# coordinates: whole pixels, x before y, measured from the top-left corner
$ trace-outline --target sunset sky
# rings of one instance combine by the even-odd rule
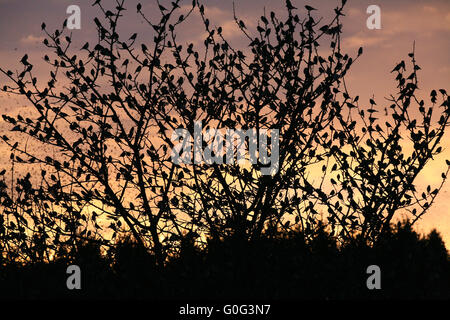
[[[412,51],[414,40],[417,64],[422,68],[419,74],[420,95],[428,99],[431,90],[443,88],[450,92],[450,0],[400,0],[396,1],[386,0],[348,0],[342,21],[344,31],[342,45],[342,50],[355,57],[360,45],[365,49],[363,55],[353,66],[346,78],[348,88],[351,94],[360,96],[360,101],[366,102],[373,96],[379,105],[388,104],[384,98],[396,92],[395,75],[389,72],[399,61],[408,59],[407,54]],[[43,63],[42,56],[48,52],[42,42],[45,36],[40,27],[43,21],[50,31],[60,26],[68,15],[65,11],[69,5],[78,5],[81,10],[81,30],[73,30],[73,50],[79,50],[86,41],[96,41],[96,32],[93,19],[98,13],[98,9],[91,6],[94,1],[52,0],[0,0],[0,63],[3,68],[15,71],[21,68],[19,61],[26,52],[30,56],[29,61],[34,64],[33,72],[38,79],[47,79],[49,70]],[[416,226],[418,231],[426,232],[433,228],[441,232],[448,248],[450,248],[450,182],[447,182],[433,207]],[[245,47],[246,41],[234,24],[232,1],[204,0],[205,12],[212,24],[224,27],[224,36],[238,46]],[[248,29],[256,28],[258,18],[265,12],[275,11],[282,14],[285,1],[253,0],[236,1],[235,6],[238,17],[246,22]],[[137,0],[127,0],[125,4],[126,12],[119,25],[119,31],[125,39],[135,32],[138,32],[138,42],[151,45],[152,37],[146,37],[148,26],[136,13]],[[445,159],[450,159],[450,133],[443,140],[444,154],[428,167],[416,182],[420,185],[436,185],[445,166]],[[299,10],[299,14],[305,14],[304,4],[308,4],[318,9],[316,16],[323,16],[326,21],[340,1],[308,1],[290,0]],[[185,43],[192,42],[201,44],[204,34],[194,15],[179,31],[179,36]],[[27,113],[27,103],[19,98],[0,93],[0,102],[1,114],[12,112]],[[381,30],[369,30],[366,26],[366,21],[369,15],[366,11],[367,7],[374,4],[381,8]],[[152,17],[158,12],[153,1],[143,1],[142,11]],[[0,166],[8,166],[9,152],[1,152]],[[5,134],[9,126],[0,119],[0,135]],[[107,8],[114,5],[115,1],[102,0]],[[162,4],[170,8],[170,1],[161,0]],[[6,79],[0,75],[0,86],[4,85]],[[0,144],[0,150],[7,150],[7,146]],[[184,3],[188,8],[192,1],[185,1]]]

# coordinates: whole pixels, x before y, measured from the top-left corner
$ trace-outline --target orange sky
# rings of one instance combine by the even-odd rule
[[[411,52],[414,40],[417,62],[422,69],[419,74],[419,86],[423,97],[428,97],[431,90],[443,88],[449,91],[450,67],[450,0],[432,0],[428,1],[410,0],[391,1],[387,0],[372,1],[360,0],[356,1],[348,0],[343,20],[344,30],[342,45],[343,50],[354,56],[361,45],[364,49],[364,54],[352,67],[346,79],[350,93],[360,96],[360,101],[367,102],[370,97],[374,96],[378,104],[382,104],[384,98],[395,92],[394,76],[390,72],[397,62],[408,59],[407,54]],[[34,72],[37,77],[48,78],[48,69],[42,64],[45,47],[41,44],[44,35],[39,26],[45,21],[49,30],[61,25],[66,16],[66,7],[75,4],[81,8],[81,30],[73,30],[74,48],[80,48],[87,41],[95,39],[95,29],[92,20],[97,12],[90,4],[94,1],[40,0],[0,0],[0,66],[15,70],[20,68],[18,61],[26,52],[30,56],[29,60],[35,65]],[[434,227],[441,232],[448,248],[450,248],[450,183],[446,183],[434,206],[417,225],[417,230],[425,232]],[[242,36],[234,25],[232,7],[232,1],[205,0],[206,13],[214,25],[224,27],[224,36],[238,46],[245,46]],[[235,1],[237,15],[251,28],[257,26],[257,19],[266,11],[282,12],[283,1],[255,0]],[[120,26],[120,32],[126,37],[137,31],[140,42],[152,43],[150,37],[146,37],[146,25],[136,14],[136,0],[130,0],[125,2],[127,10]],[[436,185],[443,170],[444,159],[450,159],[450,133],[444,140],[444,153],[423,172],[418,181],[419,185]],[[333,8],[337,5],[338,1],[302,1],[290,0],[302,13],[306,12],[303,5],[308,4],[318,9],[316,16],[330,17]],[[193,16],[180,30],[179,37],[185,41],[201,43],[203,35],[202,29]],[[23,100],[0,93],[0,103],[1,113],[14,112],[27,112],[27,105]],[[366,26],[367,6],[377,4],[381,9],[381,30],[369,30]],[[144,1],[143,10],[151,16],[156,10],[153,1]],[[6,151],[0,159],[0,166],[7,165],[10,153]],[[8,126],[0,119],[0,136],[7,131]],[[103,0],[107,7],[116,1]],[[160,1],[170,7],[171,1]],[[0,76],[0,85],[4,84],[5,79]],[[185,1],[186,6],[190,6],[191,1]],[[0,145],[1,150],[5,150],[5,145]]]

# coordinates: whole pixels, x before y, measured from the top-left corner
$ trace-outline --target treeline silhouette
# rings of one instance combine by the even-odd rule
[[[435,230],[422,237],[406,222],[396,224],[381,237],[378,243],[370,246],[356,239],[339,246],[322,225],[318,227],[310,241],[306,241],[301,232],[268,234],[256,241],[247,241],[236,237],[218,241],[210,241],[206,247],[201,249],[189,241],[183,244],[179,253],[170,258],[164,267],[158,267],[154,256],[129,237],[123,238],[117,246],[103,252],[95,240],[84,242],[73,248],[59,248],[58,254],[52,262],[30,263],[22,265],[16,261],[6,263],[0,276],[0,298],[51,299],[158,299],[330,299],[450,299],[450,265],[449,256],[441,237]],[[66,286],[66,267],[71,264],[77,264],[81,269],[81,290],[68,290]],[[367,267],[374,264],[381,268],[381,290],[369,290],[365,284],[369,276],[366,272]]]

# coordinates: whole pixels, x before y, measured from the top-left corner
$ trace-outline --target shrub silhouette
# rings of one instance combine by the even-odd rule
[[[344,83],[345,76],[363,52],[361,48],[353,58],[340,45],[342,26],[340,20],[346,1],[337,6],[330,21],[316,18],[315,9],[301,12],[286,1],[286,17],[280,18],[274,11],[260,17],[258,27],[252,31],[234,14],[237,25],[248,42],[248,53],[235,48],[225,38],[221,27],[212,27],[203,5],[196,1],[182,15],[178,0],[169,8],[159,7],[159,20],[150,20],[138,5],[137,14],[147,22],[154,39],[152,44],[140,43],[139,35],[122,35],[117,30],[125,9],[123,0],[109,10],[100,0],[93,3],[100,11],[94,22],[100,38],[94,45],[87,43],[75,52],[66,24],[52,32],[42,25],[48,52],[43,58],[53,70],[47,83],[33,77],[31,59],[27,54],[19,60],[24,69],[17,73],[0,68],[10,82],[2,87],[3,91],[24,96],[35,110],[32,117],[2,115],[15,134],[1,137],[11,148],[11,165],[32,164],[41,166],[41,176],[20,175],[12,185],[6,185],[4,169],[0,195],[2,205],[1,238],[9,245],[1,247],[6,257],[28,260],[48,260],[59,241],[68,243],[94,235],[104,237],[112,232],[112,237],[104,240],[113,246],[120,234],[131,233],[135,240],[154,254],[158,265],[162,266],[173,253],[179,251],[184,237],[196,236],[197,243],[207,236],[219,239],[235,236],[254,240],[262,236],[300,227],[307,239],[320,223],[331,227],[329,231],[342,242],[358,233],[362,241],[374,243],[398,212],[407,212],[413,223],[428,211],[448,174],[443,172],[441,185],[418,188],[414,183],[419,173],[442,151],[441,140],[449,121],[449,97],[444,89],[433,90],[427,103],[418,96],[418,70],[414,49],[409,55],[410,64],[402,61],[391,70],[398,84],[386,107],[371,98],[368,103],[350,96]],[[212,138],[202,137],[202,152],[212,151],[217,161],[211,164],[178,164],[173,161],[173,130],[183,128],[193,137],[196,122],[205,128],[254,129],[258,135],[268,129],[279,129],[279,157],[270,161],[278,163],[271,175],[261,174],[266,165],[260,161],[243,167],[237,163],[220,163],[229,156],[215,155],[211,148]],[[185,48],[176,39],[177,29],[197,12],[207,35],[200,48],[191,43]],[[52,155],[35,152],[22,143],[26,136],[37,150],[53,149]],[[273,135],[265,146],[275,155]],[[319,54],[319,47],[330,48],[328,56]],[[313,168],[323,169],[319,176],[311,177]],[[405,140],[413,146],[414,151],[406,152]],[[99,220],[106,222],[107,230],[100,230]],[[249,150],[250,137],[242,142]],[[325,214],[322,222],[318,217],[320,212]],[[233,155],[239,146],[232,146]]]
[[[341,19],[346,1],[341,1],[327,23],[308,7],[302,13],[287,0],[285,18],[271,12],[260,17],[256,30],[251,30],[234,13],[234,18],[248,45],[245,54],[225,39],[222,28],[211,23],[202,4],[196,0],[181,14],[180,0],[175,0],[168,9],[158,5],[159,17],[153,21],[137,5],[137,14],[148,24],[151,44],[140,43],[139,34],[119,35],[119,25],[125,10],[124,1],[119,0],[110,11],[99,0],[94,3],[100,14],[94,20],[99,37],[95,44],[87,43],[77,51],[65,25],[52,32],[42,25],[48,54],[43,57],[52,69],[49,81],[33,78],[33,64],[27,54],[20,59],[22,71],[0,70],[10,80],[1,90],[25,97],[35,111],[33,117],[2,115],[14,133],[1,139],[11,148],[11,185],[6,184],[6,169],[0,172],[0,262],[5,271],[1,279],[14,295],[36,297],[42,294],[79,298],[102,295],[114,297],[227,297],[244,296],[289,298],[294,297],[340,298],[351,297],[448,297],[448,255],[436,231],[425,239],[418,236],[410,227],[429,210],[447,177],[450,165],[437,186],[415,186],[416,177],[442,151],[441,140],[449,123],[450,98],[445,89],[431,90],[429,101],[421,99],[418,90],[418,67],[414,50],[391,70],[398,85],[385,106],[371,98],[367,103],[350,96],[343,80],[363,52],[361,47],[353,58],[341,48]],[[239,146],[232,146],[233,164],[223,164],[228,155],[215,154],[211,144],[215,138],[201,138],[202,152],[211,151],[215,163],[178,164],[173,159],[173,130],[184,128],[193,137],[198,123],[207,128],[255,130],[257,137],[267,129],[279,130],[279,142],[273,134],[265,145],[273,156],[277,140],[279,151],[274,172],[261,174],[268,164],[261,160],[242,167],[234,156]],[[196,11],[206,32],[203,46],[181,45],[175,34]],[[68,262],[83,265],[86,292],[65,292],[64,281],[47,278],[54,274],[62,275]],[[364,271],[368,264],[380,264],[383,270],[383,293],[366,291]],[[16,170],[18,164],[33,164],[42,168],[38,178]],[[392,226],[399,212],[407,212],[410,223]],[[248,151],[252,136],[242,141]],[[322,56],[318,47],[325,47],[329,53]],[[39,152],[28,147],[26,136]],[[41,153],[50,147],[55,153]],[[313,177],[314,168],[322,173]]]

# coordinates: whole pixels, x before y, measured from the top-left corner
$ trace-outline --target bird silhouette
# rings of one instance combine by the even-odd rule
[[[306,10],[309,11],[318,10],[308,5],[305,5]]]
[[[297,9],[297,8],[293,6],[290,0],[287,0],[286,3],[286,5],[289,10],[296,9]]]
[[[28,55],[26,54],[25,54],[20,61],[22,63],[25,65],[28,65],[29,64],[27,60],[28,59]]]

